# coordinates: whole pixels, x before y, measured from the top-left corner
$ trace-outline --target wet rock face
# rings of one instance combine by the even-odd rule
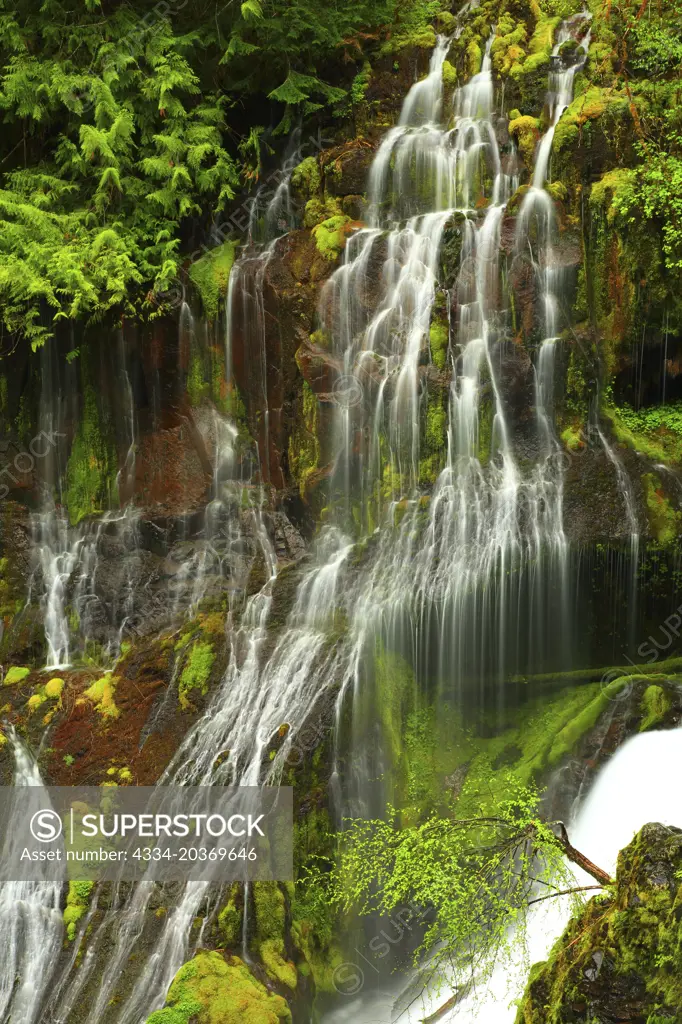
[[[325,191],[330,195],[340,197],[361,195],[365,190],[370,167],[374,156],[374,147],[362,138],[337,149],[333,149],[326,154],[323,166],[324,184]]]
[[[204,506],[211,478],[211,462],[190,422],[186,421],[166,429],[162,429],[141,438],[137,457],[133,499],[136,505],[170,515],[181,513]]]
[[[680,949],[680,871],[682,867],[682,830],[654,823],[646,825],[620,854],[614,893],[591,900],[582,913],[572,920],[546,962],[535,966],[517,1017],[517,1024],[648,1024],[679,1020],[679,1009],[682,1004],[682,953]]]

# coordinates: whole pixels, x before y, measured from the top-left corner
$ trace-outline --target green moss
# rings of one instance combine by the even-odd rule
[[[308,482],[311,476],[318,468],[320,455],[320,445],[317,432],[318,428],[318,401],[308,383],[304,381],[301,391],[300,404],[301,408],[289,440],[289,468],[294,480],[298,483],[301,496],[305,499]]]
[[[535,151],[540,134],[540,123],[538,119],[530,116],[521,116],[509,122],[509,132],[515,139],[522,157],[528,168],[533,168]]]
[[[355,77],[351,85],[350,94],[351,101],[354,105],[358,105],[363,102],[372,77],[372,70],[369,62],[365,61],[362,69]]]
[[[589,1019],[581,1010],[579,1020],[604,1020],[604,1007],[632,1005],[636,1000],[637,1012],[630,1016],[649,1024],[679,1020],[679,1009],[682,1004],[682,947],[679,918],[679,906],[681,895],[682,860],[679,831],[649,823],[619,855],[615,884],[611,890],[594,898],[574,917],[544,963],[535,965],[516,1017],[516,1024],[560,1024],[575,1017],[575,1007],[590,1007]]]
[[[86,913],[88,908],[90,896],[94,885],[93,881],[70,881],[63,918],[66,929],[68,941],[72,941],[75,939],[77,924]]]
[[[651,409],[644,409],[637,412],[627,405],[618,407],[606,404],[603,408],[604,413],[610,420],[614,435],[618,441],[642,453],[657,462],[672,463],[682,462],[682,402],[665,406],[657,406]]]
[[[84,692],[82,699],[87,699],[95,705],[95,710],[105,719],[115,719],[119,717],[120,711],[114,702],[114,697],[117,680],[115,676],[107,675],[92,683]]]
[[[45,696],[49,699],[60,699],[62,695],[64,687],[64,680],[58,677],[53,677],[45,684],[44,689]]]
[[[212,645],[207,642],[196,641],[191,648],[179,681],[179,699],[181,707],[185,709],[191,707],[188,695],[191,691],[197,689],[203,696],[208,692],[208,684],[215,657]]]
[[[539,94],[550,68],[550,55],[545,52],[537,52],[528,56],[522,63],[517,62],[513,64],[509,73],[520,89],[524,108],[537,107]]]
[[[614,698],[634,677],[625,676],[610,682],[577,714],[571,718],[555,736],[548,754],[547,761],[550,766],[555,766],[571,753],[579,739],[595,725],[603,712]]]
[[[210,383],[204,378],[203,361],[199,352],[195,351],[191,355],[189,371],[186,382],[186,390],[192,406],[198,406],[210,393]]]
[[[325,221],[342,215],[341,203],[337,197],[326,197],[322,199],[318,197],[313,197],[306,203],[303,220],[304,227],[312,229],[319,225]]]
[[[548,698],[538,698],[518,710],[509,710],[507,727],[500,728],[497,734],[489,737],[468,732],[458,740],[459,754],[462,762],[470,762],[458,801],[458,812],[464,814],[482,804],[493,808],[508,790],[510,774],[522,785],[540,781],[563,759],[569,756],[583,735],[592,728],[605,708],[609,706],[616,690],[627,685],[628,679],[623,678],[603,689],[599,683],[567,688]]]
[[[296,990],[298,978],[296,967],[291,961],[287,961],[283,955],[284,944],[280,940],[272,939],[261,942],[259,948],[259,954],[268,976],[273,980],[292,990]]]
[[[27,703],[27,708],[30,713],[39,709],[46,701],[46,697],[38,691],[30,697]]]
[[[682,520],[682,515],[673,509],[668,498],[664,492],[659,477],[652,473],[642,475],[642,481],[647,508],[648,517],[651,534],[661,545],[668,545],[674,542],[680,534],[680,527]]]
[[[562,19],[558,16],[543,17],[538,20],[529,44],[529,50],[531,54],[535,54],[542,53],[548,55],[552,52],[555,31]]]
[[[224,958],[219,952],[201,952],[179,970],[169,990],[166,1007],[151,1014],[145,1024],[277,1024],[281,1022],[292,1024],[291,1012],[283,997],[268,992],[264,985],[255,979],[245,964],[237,957]]]
[[[629,103],[626,96],[611,87],[590,86],[586,91],[576,97],[566,109],[556,127],[553,142],[553,148],[556,152],[573,148],[580,138],[581,131],[587,122],[597,120],[608,111],[614,117],[630,117]]]
[[[446,88],[455,86],[457,82],[457,73],[455,68],[447,59],[443,61],[442,75],[443,83]]]
[[[297,973],[294,964],[284,958],[285,944],[284,940],[286,916],[285,897],[277,882],[254,882],[253,891],[258,951],[268,976],[292,989],[297,987]]]
[[[481,465],[487,465],[489,461],[490,457],[492,441],[492,431],[495,412],[492,401],[489,396],[482,402],[479,410],[478,433],[478,445],[477,456]]]
[[[218,923],[225,945],[229,948],[236,946],[239,942],[241,937],[243,917],[242,911],[237,904],[237,885],[232,885],[230,894],[225,905],[221,910],[218,917]]]
[[[583,434],[580,427],[574,424],[569,424],[561,433],[560,437],[565,446],[571,451],[580,451],[584,446]]]
[[[105,439],[103,428],[101,424],[95,392],[92,386],[88,385],[84,388],[82,416],[72,444],[67,464],[64,497],[71,524],[75,525],[86,516],[101,513],[112,501],[115,495],[115,477],[117,466],[115,449]]]
[[[565,201],[568,195],[568,190],[565,184],[559,180],[554,182],[547,182],[544,187],[555,202],[561,202]]]
[[[670,698],[660,686],[652,684],[644,691],[641,704],[642,720],[639,731],[644,732],[660,724],[663,720],[671,707]]]
[[[330,262],[337,259],[345,246],[348,225],[352,223],[350,217],[343,215],[335,215],[315,226],[312,231],[318,251]]]
[[[482,65],[482,51],[478,41],[474,39],[469,42],[466,52],[467,69],[469,77],[472,77],[479,73]]]
[[[291,177],[291,185],[301,197],[309,199],[316,195],[320,190],[321,186],[321,175],[318,158],[310,156],[304,159],[293,171]]]
[[[515,22],[514,18],[507,12],[501,15],[497,24],[497,33],[491,47],[491,55],[494,69],[501,75],[508,75],[514,63],[521,63],[525,60],[526,52],[524,48],[527,38],[527,30],[524,21]],[[511,118],[520,116],[519,111],[509,113]]]
[[[201,299],[204,310],[208,318],[215,320],[218,315],[221,304],[227,294],[228,284],[238,242],[234,240],[228,240],[221,245],[209,251],[198,260],[191,264],[188,271],[190,279],[195,287]]]
[[[29,675],[31,670],[30,668],[12,666],[7,672],[4,678],[4,685],[13,685],[21,682]]]
[[[618,168],[609,171],[602,175],[601,179],[593,184],[590,193],[590,206],[599,207],[611,214],[614,201],[617,201],[618,197],[631,186],[635,174],[632,170],[624,168]]]
[[[445,368],[447,364],[447,354],[449,342],[449,325],[447,320],[440,318],[432,320],[429,331],[429,337],[431,356],[433,363],[441,370]]]

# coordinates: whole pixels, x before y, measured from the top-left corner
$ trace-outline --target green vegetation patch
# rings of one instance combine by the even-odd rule
[[[208,684],[215,657],[212,643],[197,641],[191,647],[179,681],[179,699],[181,707],[185,709],[191,707],[188,694],[196,689],[204,696],[208,691]]]
[[[204,310],[208,318],[215,320],[218,316],[221,304],[226,297],[231,270],[234,263],[236,249],[238,244],[236,240],[230,240],[215,249],[211,250],[190,265],[188,273],[190,278],[201,298]]]
[[[145,1024],[280,1024],[291,1024],[292,1016],[285,999],[268,991],[251,973],[243,961],[236,957],[224,958],[219,952],[200,952],[179,970],[169,990],[166,1007],[151,1014]]]
[[[345,246],[346,238],[349,227],[353,223],[350,217],[340,214],[331,217],[316,225],[312,231],[318,251],[329,261],[335,261],[339,256]]]
[[[657,462],[672,463],[682,463],[682,401],[643,409],[636,411],[626,404],[620,406],[606,405],[603,410],[610,420],[616,439]]]
[[[63,918],[67,933],[68,941],[74,941],[76,934],[77,924],[86,913],[89,905],[89,901],[94,885],[93,881],[70,881]]]
[[[4,678],[4,685],[13,685],[22,682],[30,673],[32,669],[25,667],[20,667],[12,666],[7,672]]]

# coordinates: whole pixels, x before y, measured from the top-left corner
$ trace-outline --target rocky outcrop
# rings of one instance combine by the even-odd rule
[[[545,963],[535,965],[517,1016],[517,1024],[621,1024],[661,1024],[678,1021],[682,1002],[682,915],[681,911],[682,833],[681,829],[649,823],[619,855],[614,890],[591,900],[571,922]]]

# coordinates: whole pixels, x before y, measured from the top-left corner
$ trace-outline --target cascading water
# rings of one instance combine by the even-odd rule
[[[63,923],[60,906],[61,884],[56,882],[7,882],[0,887],[0,1019],[25,1024],[32,1024],[39,1019],[47,993],[52,971],[62,943]],[[19,794],[22,787],[43,785],[36,763],[12,729],[8,729],[8,736],[15,762],[14,784]],[[14,840],[11,834],[4,837],[5,854],[9,856]]]

